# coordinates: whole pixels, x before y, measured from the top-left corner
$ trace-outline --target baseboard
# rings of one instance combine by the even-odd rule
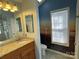
[[[59,54],[66,57],[75,58],[75,56],[73,55],[66,54],[61,52],[49,49],[46,49],[46,50]]]

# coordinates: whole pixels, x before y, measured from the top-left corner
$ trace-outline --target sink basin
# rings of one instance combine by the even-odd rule
[[[26,42],[28,40],[24,39],[19,39],[21,40],[16,40],[18,44],[21,44]]]
[[[0,42],[1,45],[3,42]]]
[[[20,41],[22,42],[18,42],[18,44],[22,44],[26,42],[27,41]]]

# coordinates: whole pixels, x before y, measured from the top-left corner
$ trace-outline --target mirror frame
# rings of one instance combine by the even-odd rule
[[[34,26],[33,15],[27,15],[25,16],[25,20],[26,24],[25,22],[26,27],[26,31],[30,33],[33,33],[34,31]]]

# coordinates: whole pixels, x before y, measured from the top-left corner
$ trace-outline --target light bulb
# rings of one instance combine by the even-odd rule
[[[13,6],[13,10],[18,11],[18,10],[17,6]]]
[[[10,4],[7,3],[5,7],[7,9],[11,9],[11,8]]]
[[[8,11],[8,9],[4,8],[3,9],[4,11]]]
[[[10,10],[10,12],[15,12],[15,10]]]
[[[4,11],[8,11],[10,8],[9,9],[9,4],[5,3],[4,2],[3,9]]]
[[[0,8],[2,8],[2,2],[0,2]]]
[[[12,12],[16,12],[18,10],[17,6],[13,5],[11,9],[9,10]]]

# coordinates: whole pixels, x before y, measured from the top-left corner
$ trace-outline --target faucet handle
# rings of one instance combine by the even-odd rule
[[[25,32],[23,35],[24,39],[28,38],[27,37],[27,34]]]

